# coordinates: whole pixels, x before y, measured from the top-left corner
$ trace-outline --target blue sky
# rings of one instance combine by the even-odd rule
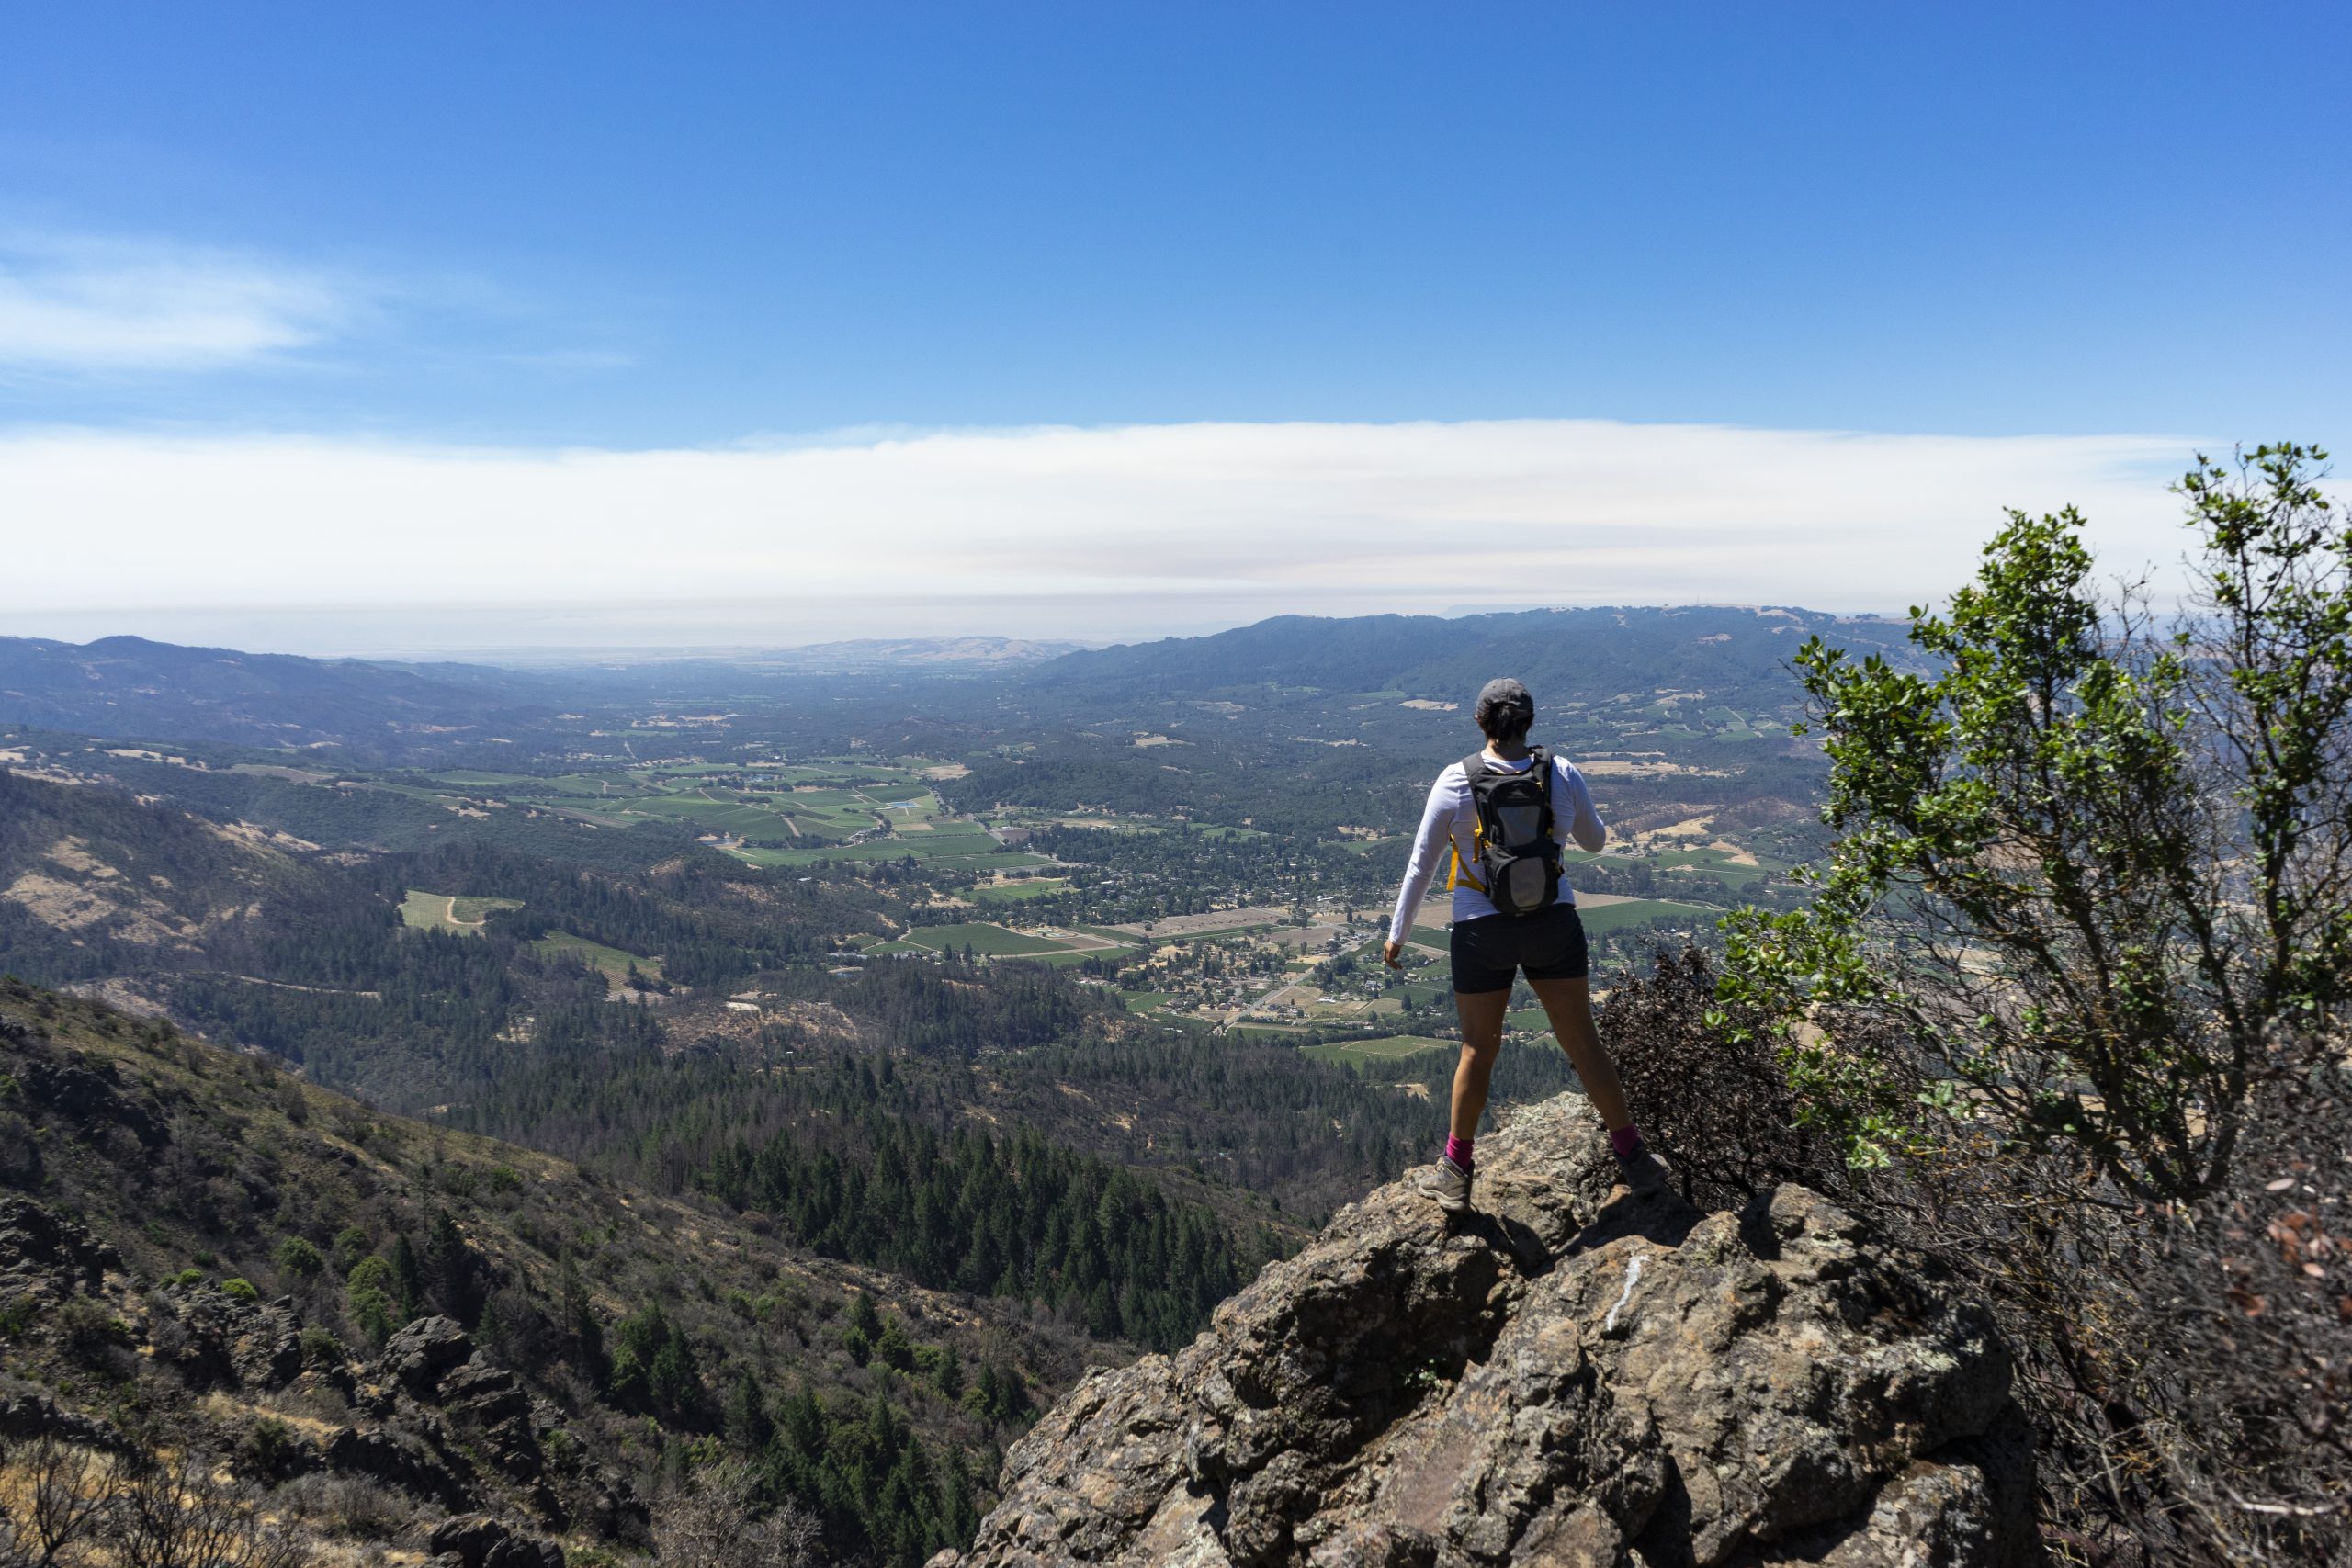
[[[2352,178],[2340,81],[2352,26],[2341,6],[16,6],[0,15],[0,436],[386,446],[410,454],[699,451],[804,437],[1066,426],[1582,421],[1913,436],[2146,438],[2085,483],[2195,444],[2346,434]],[[277,480],[253,468],[200,515],[215,530]],[[110,604],[66,581],[14,611]],[[147,517],[68,509],[46,522],[139,530]],[[352,559],[328,553],[309,592],[332,600]],[[1588,599],[1609,584],[1585,573],[1561,593]]]

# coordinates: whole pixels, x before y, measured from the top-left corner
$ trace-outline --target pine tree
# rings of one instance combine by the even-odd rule
[[[480,1255],[474,1251],[447,1211],[435,1211],[430,1222],[424,1261],[424,1270],[433,1284],[433,1300],[440,1309],[470,1329],[479,1324],[486,1291]]]
[[[724,1428],[729,1442],[739,1449],[754,1452],[766,1447],[775,1429],[768,1413],[765,1398],[756,1379],[748,1369],[740,1371],[729,1391],[724,1412]]]
[[[424,1277],[416,1253],[404,1234],[396,1234],[389,1258],[392,1278],[392,1295],[401,1314],[402,1325],[423,1314],[426,1298]]]

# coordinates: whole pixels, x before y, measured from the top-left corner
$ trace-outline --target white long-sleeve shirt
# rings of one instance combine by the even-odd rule
[[[1407,872],[1390,922],[1391,938],[1401,941],[1410,933],[1411,922],[1441,865],[1448,861],[1450,850],[1474,869],[1476,815],[1464,765],[1456,761],[1442,772],[1429,795]],[[1555,837],[1565,842],[1570,837],[1587,852],[1598,852],[1606,841],[1606,826],[1595,809],[1582,773],[1566,760],[1554,757],[1551,791]],[[1453,890],[1452,919],[1457,922],[1498,913],[1486,894],[1460,881]],[[1523,772],[1532,758],[1505,763],[1488,756],[1486,766],[1503,773]],[[1573,904],[1575,897],[1564,879],[1560,890],[1560,903]]]

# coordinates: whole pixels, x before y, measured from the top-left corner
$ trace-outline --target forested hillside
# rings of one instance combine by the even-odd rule
[[[246,1057],[91,1005],[8,982],[0,987],[0,1392],[11,1438],[199,1452],[236,1477],[220,1506],[267,1514],[306,1536],[359,1546],[412,1542],[442,1514],[480,1510],[579,1546],[632,1547],[692,1456],[731,1451],[757,1468],[771,1498],[806,1511],[846,1558],[908,1564],[969,1535],[1002,1444],[1098,1345],[1035,1319],[1012,1296],[942,1296],[797,1249],[763,1220],[618,1184],[531,1151],[383,1115]]]

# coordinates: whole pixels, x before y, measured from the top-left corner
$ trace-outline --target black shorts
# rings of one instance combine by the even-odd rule
[[[1578,979],[1589,976],[1588,940],[1575,906],[1563,903],[1531,916],[1518,917],[1498,914],[1453,923],[1451,931],[1450,946],[1453,990],[1460,993],[1487,993],[1509,988],[1521,969],[1530,980]]]

